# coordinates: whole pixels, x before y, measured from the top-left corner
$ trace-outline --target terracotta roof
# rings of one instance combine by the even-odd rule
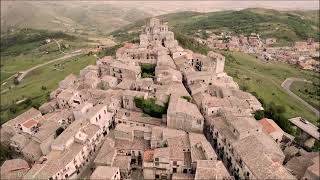
[[[278,131],[283,132],[283,130],[271,119],[264,118],[258,121],[262,126],[263,128],[263,132],[264,131],[268,134],[272,133],[273,132]]]
[[[38,122],[32,119],[26,121],[21,125],[27,128],[30,128],[36,125],[37,125]]]
[[[145,150],[144,153],[144,159],[142,160],[149,162],[151,162],[153,160],[154,150],[148,149],[149,150]]]

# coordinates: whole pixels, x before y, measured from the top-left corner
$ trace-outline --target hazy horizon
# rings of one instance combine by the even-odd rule
[[[239,10],[249,8],[263,8],[281,10],[319,10],[319,2],[317,1],[266,1],[262,0],[254,1],[174,1],[167,0],[163,1],[103,1],[115,5],[129,7],[134,7],[140,9],[146,10],[150,9],[150,11],[155,10],[160,10],[164,13],[169,12],[181,11],[186,10],[204,12],[226,10]]]

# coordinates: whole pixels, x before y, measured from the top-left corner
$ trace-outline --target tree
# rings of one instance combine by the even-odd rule
[[[159,105],[155,103],[156,100],[152,98],[144,99],[141,97],[135,97],[134,100],[136,107],[141,108],[144,113],[149,115],[153,117],[160,118],[162,118],[162,115],[166,113],[167,111],[167,105],[163,106]]]
[[[265,115],[263,110],[258,110],[260,111],[256,111],[254,114],[254,116],[256,120],[260,120],[264,118],[265,116]]]

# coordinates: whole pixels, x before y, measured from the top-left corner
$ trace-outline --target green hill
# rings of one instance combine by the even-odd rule
[[[54,31],[27,29],[19,29],[12,32],[5,33],[1,35],[1,41],[0,45],[1,51],[1,119],[0,123],[4,123],[5,121],[9,120],[33,106],[37,108],[41,104],[47,101],[47,96],[53,89],[57,88],[58,82],[62,80],[71,73],[77,73],[86,66],[95,62],[95,57],[91,56],[83,55],[78,56],[54,63],[48,64],[29,73],[19,84],[15,84],[14,81],[13,75],[19,72],[24,71],[30,68],[57,58],[64,56],[65,54],[60,51],[56,42],[52,40],[55,39],[61,45],[61,50],[66,53],[87,47],[89,41],[80,37],[71,35],[58,31]],[[52,39],[51,42],[46,42],[46,39]],[[16,102],[24,101],[20,103]]]
[[[258,33],[263,37],[276,37],[281,45],[286,45],[298,40],[305,40],[309,38],[313,38],[319,41],[319,15],[319,11],[281,11],[265,9],[246,9],[239,11],[226,11],[205,13],[185,12],[176,13],[159,16],[163,21],[167,21],[173,31],[189,35],[194,36],[196,32],[201,32],[205,33],[205,30],[216,31],[229,31],[234,33],[247,35],[251,33]],[[124,28],[120,31],[113,32],[112,34],[116,37],[118,32],[125,33],[123,31],[139,29],[138,27],[141,26],[143,21],[139,21]]]

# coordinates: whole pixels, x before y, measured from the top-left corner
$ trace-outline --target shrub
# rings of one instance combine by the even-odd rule
[[[191,97],[189,96],[181,96],[181,98],[186,99],[189,103],[191,101]]]
[[[141,67],[142,74],[142,78],[153,78],[155,75],[155,69],[156,65],[152,64],[142,64]]]
[[[256,120],[260,120],[264,118],[265,116],[265,115],[263,110],[258,110],[260,111],[256,111],[254,114],[254,116]]]

